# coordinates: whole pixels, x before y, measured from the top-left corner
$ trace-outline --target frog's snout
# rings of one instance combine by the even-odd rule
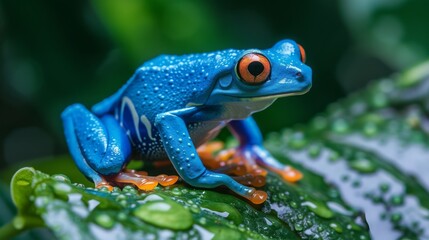
[[[296,80],[298,80],[300,82],[304,81],[305,79],[303,74],[300,70],[299,72],[296,72],[295,75]]]
[[[290,66],[286,68],[286,78],[288,78],[294,81],[296,81],[300,83],[311,82],[311,71],[308,67],[304,65],[303,68],[293,67],[295,66]]]
[[[291,89],[294,92],[305,92],[309,90],[312,84],[312,73],[311,68],[304,64],[298,67],[293,66],[289,66],[286,71],[287,76],[286,79],[290,79],[290,83],[287,87]],[[288,83],[288,81],[283,81],[281,79],[279,83]]]

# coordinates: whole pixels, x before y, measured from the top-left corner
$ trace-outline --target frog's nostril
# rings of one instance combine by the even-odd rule
[[[303,76],[302,72],[297,72],[295,75],[297,80],[299,81],[303,81],[304,80],[304,76]]]

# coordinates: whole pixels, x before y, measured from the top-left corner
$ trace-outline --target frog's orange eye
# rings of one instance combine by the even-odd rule
[[[256,85],[261,84],[267,81],[271,71],[271,66],[269,61],[266,57],[261,54],[257,53],[248,53],[241,58],[236,66],[236,70],[239,77],[242,81],[248,84],[252,85]]]
[[[306,54],[304,49],[299,43],[298,45],[300,52],[301,60],[304,64],[306,61]]]

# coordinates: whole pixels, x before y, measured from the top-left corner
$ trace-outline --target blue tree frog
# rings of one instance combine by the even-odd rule
[[[265,192],[258,190],[251,186],[246,186],[238,182],[232,177],[219,171],[208,170],[198,155],[197,148],[214,138],[222,128],[227,127],[238,140],[239,144],[234,154],[241,156],[251,165],[259,165],[274,170],[279,174],[291,168],[280,163],[263,147],[261,133],[251,115],[270,106],[277,98],[305,93],[310,89],[312,82],[312,69],[305,64],[305,53],[302,47],[292,40],[282,40],[269,49],[236,50],[232,49],[207,53],[185,55],[181,56],[161,55],[141,65],[127,83],[111,96],[96,104],[89,110],[80,104],[74,104],[63,110],[62,117],[67,143],[71,154],[79,170],[99,187],[110,186],[116,182],[131,182],[141,189],[150,190],[158,183],[162,185],[169,185],[177,181],[177,176],[160,175],[156,177],[148,176],[144,173],[126,170],[125,167],[131,158],[140,159],[146,162],[170,161],[181,178],[187,183],[195,187],[212,188],[223,185],[257,205],[264,202],[267,197]]]

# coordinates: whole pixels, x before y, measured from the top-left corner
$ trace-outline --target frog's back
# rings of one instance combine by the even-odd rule
[[[157,130],[154,126],[154,121],[157,114],[180,109],[195,105],[203,104],[205,100],[210,94],[215,82],[210,79],[212,77],[211,72],[220,66],[227,67],[232,58],[224,59],[229,63],[223,63],[219,56],[224,55],[225,51],[212,53],[196,54],[181,56],[170,56],[166,55],[160,56],[140,66],[132,77],[117,94],[117,102],[114,109],[115,116],[126,131],[131,141],[140,153],[144,155],[152,155],[146,157],[155,158],[162,157],[163,149]],[[235,50],[228,50],[228,53],[232,53],[236,57]],[[205,126],[210,129],[213,126]]]
[[[178,56],[163,55],[145,63],[138,69],[132,78],[128,83],[121,97],[122,99],[128,99],[133,102],[139,115],[144,114],[152,122],[158,113],[181,109],[190,106],[203,104],[206,99],[210,94],[215,83],[209,77],[214,70],[223,63],[215,57],[221,55],[226,55],[225,52],[231,52],[235,50]]]

